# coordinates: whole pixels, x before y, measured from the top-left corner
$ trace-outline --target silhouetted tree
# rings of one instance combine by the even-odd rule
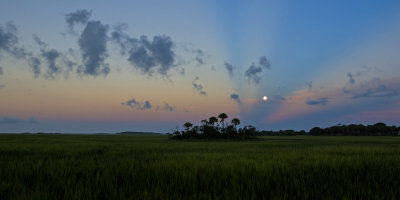
[[[192,123],[188,122],[187,121],[184,125],[184,126],[186,129],[186,131],[189,131],[190,127],[194,126],[193,125]]]
[[[215,116],[211,116],[209,119],[209,124],[212,124],[214,126],[215,123],[219,121],[218,120]]]
[[[222,119],[219,121],[223,124],[222,125],[224,131],[224,121],[227,117],[228,118],[227,114],[223,113],[220,113],[218,116],[218,118]]]
[[[240,120],[237,118],[233,118],[231,121],[231,122],[234,126],[234,127],[236,131],[236,126],[240,124]]]

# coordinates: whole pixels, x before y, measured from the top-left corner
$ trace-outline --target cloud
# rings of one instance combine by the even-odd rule
[[[4,88],[6,86],[4,84],[0,84],[0,89]]]
[[[264,56],[262,56],[257,64],[254,61],[245,72],[245,76],[248,82],[249,83],[254,82],[252,83],[259,84],[261,78],[259,75],[262,71],[264,69],[271,69],[271,65],[269,60]]]
[[[235,101],[239,104],[241,104],[241,101],[238,94],[234,93],[230,95],[230,98]]]
[[[24,120],[24,119],[15,118],[7,117],[2,117],[4,118],[0,118],[0,124],[11,124],[28,123],[37,123],[37,122],[34,117],[32,117],[28,119]]]
[[[312,88],[312,81],[307,82],[305,83],[308,89],[311,90]]]
[[[347,75],[349,77],[349,81],[348,82],[352,85],[356,84],[355,83],[355,81],[352,74],[348,72]]]
[[[128,53],[128,57],[127,59],[131,65],[138,69],[142,73],[151,76],[156,73],[167,76],[170,69],[176,66],[175,61],[176,63],[176,56],[174,50],[175,44],[169,36],[162,35],[154,36],[152,40],[148,40],[147,36],[142,36],[139,38],[135,38],[131,37],[123,32],[124,28],[123,26],[117,26],[111,34],[111,38],[121,49],[121,55],[124,56]],[[198,57],[198,61],[203,62],[199,56],[203,54],[201,50],[197,51]]]
[[[375,97],[379,98],[380,97],[388,97],[388,98],[400,95],[400,91],[395,87],[390,87],[390,88],[383,83],[382,83],[381,79],[377,78],[375,78],[371,80],[364,83],[360,85],[360,89],[357,91],[361,91],[352,96],[353,99],[364,98]]]
[[[35,78],[38,78],[39,77],[41,72],[40,67],[40,63],[41,65],[40,59],[35,57],[30,57],[28,61],[28,65],[30,66]]]
[[[280,95],[274,95],[273,97],[272,95],[272,100],[277,101],[285,101],[287,98]]]
[[[174,43],[169,36],[160,35],[162,36],[154,36],[152,41],[149,41],[146,36],[141,36],[138,44],[139,44],[138,48],[131,48],[129,52],[129,56],[128,61],[133,65],[139,68],[141,72],[150,76],[156,71],[156,66],[158,66],[157,72],[163,75],[166,75],[170,68],[174,67],[175,58],[175,54],[173,50]]]
[[[35,33],[33,36],[34,40],[40,47],[44,48],[48,46],[47,43],[43,42]]]
[[[197,65],[204,65],[205,63],[204,58],[205,56],[203,50],[199,49],[195,50],[196,55],[195,60],[197,63]]]
[[[192,82],[192,84],[194,91],[201,95],[205,96],[208,94],[203,90],[203,86],[200,84],[196,82],[199,80],[199,77],[196,77]]]
[[[262,71],[261,67],[259,67],[255,65],[254,66],[254,62],[246,71],[245,74],[245,78],[246,76],[249,83],[252,81],[256,84],[260,84],[259,83],[261,79],[262,78],[257,75],[257,74],[261,72],[262,72]]]
[[[86,24],[91,16],[91,11],[85,10],[87,9],[81,9],[83,10],[78,10],[76,11],[65,15],[65,19],[67,24],[72,31],[74,25],[79,23],[80,24]]]
[[[0,50],[3,50],[7,52],[11,52],[15,45],[18,43],[17,30],[16,26],[15,26],[11,22],[7,23],[6,27],[2,27],[4,26],[0,25]]]
[[[259,66],[266,69],[271,69],[270,61],[264,56],[262,56],[259,60]]]
[[[19,39],[17,35],[17,28],[13,23],[9,22],[8,22],[4,28],[1,24],[0,27],[0,52],[4,51],[8,53],[17,58],[21,58],[25,57],[27,53],[26,53],[24,48],[23,47],[19,47],[17,46]]]
[[[55,79],[57,75],[59,75],[62,71],[61,67],[56,65],[56,60],[60,55],[60,54],[57,50],[53,49],[48,51],[43,50],[42,53],[43,58],[46,60],[47,65],[48,69],[47,70],[46,77],[50,78],[51,79]],[[36,77],[36,73],[34,69],[35,78]],[[31,63],[34,64],[36,63]],[[39,63],[40,65],[40,62]],[[40,71],[39,72],[40,74]]]
[[[3,69],[0,65],[0,78],[3,74]]]
[[[172,106],[170,105],[166,102],[164,102],[163,107],[162,105],[161,110],[166,111],[172,112],[176,110],[176,106]]]
[[[231,78],[232,76],[233,78],[233,67],[230,63],[226,62],[224,62],[225,69],[227,70]]]
[[[318,98],[314,100],[310,99],[308,99],[306,100],[306,104],[314,106],[312,105],[326,105],[328,101],[328,98],[326,97],[320,97],[322,98]]]
[[[82,53],[83,65],[78,68],[78,73],[85,75],[95,76],[102,75],[107,75],[110,71],[109,64],[104,63],[104,59],[108,57],[106,46],[107,42],[107,32],[109,28],[107,25],[103,25],[100,21],[88,21],[83,31],[78,42]]]
[[[134,98],[130,98],[132,99],[125,101],[127,102],[122,102],[121,105],[125,105],[130,107],[133,108],[141,110],[147,110],[152,108],[152,106],[150,102],[146,100],[147,101],[141,102],[136,101]]]

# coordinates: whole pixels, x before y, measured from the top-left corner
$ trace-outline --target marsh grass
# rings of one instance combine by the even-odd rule
[[[180,141],[169,140],[167,136],[96,135],[0,135],[0,199],[345,199],[400,199],[400,137],[316,137],[311,136],[275,137],[261,137],[257,140],[239,141],[210,140]]]

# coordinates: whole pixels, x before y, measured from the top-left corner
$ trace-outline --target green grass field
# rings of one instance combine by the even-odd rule
[[[258,140],[238,141],[181,141],[169,140],[167,136],[98,135],[0,135],[0,199],[400,199],[400,137],[327,137],[305,136],[281,137],[277,136],[262,137]]]

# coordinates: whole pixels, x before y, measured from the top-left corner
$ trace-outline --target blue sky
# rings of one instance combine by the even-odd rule
[[[115,1],[111,2],[77,1],[56,2],[52,1],[1,1],[0,18],[0,132],[114,132],[130,130],[167,132],[187,121],[198,122],[202,119],[225,112],[231,117],[239,117],[244,125],[251,124],[260,129],[271,130],[287,129],[308,130],[315,126],[324,127],[339,124],[361,123],[366,124],[381,122],[397,126],[400,118],[400,56],[400,3],[396,1],[203,1],[196,2],[178,1]],[[261,100],[264,95],[269,97],[267,101]]]

